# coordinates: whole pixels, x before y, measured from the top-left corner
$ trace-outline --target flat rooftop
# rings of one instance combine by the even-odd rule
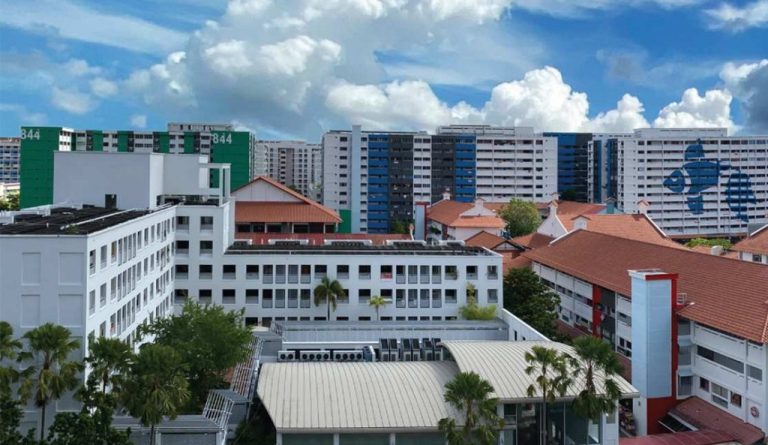
[[[97,232],[123,223],[145,215],[152,212],[147,210],[122,210],[85,206],[81,209],[66,207],[56,207],[50,209],[50,214],[46,215],[31,213],[27,214],[23,213],[14,216],[14,222],[10,224],[0,225],[0,235],[82,235]]]
[[[367,245],[360,241],[353,241],[335,242],[330,245],[323,245],[301,244],[301,240],[287,240],[285,241],[278,241],[273,245],[257,245],[235,244],[228,249],[226,254],[294,255],[398,255],[451,256],[495,256],[496,254],[481,247],[458,245],[425,245],[420,242],[413,241],[396,242],[389,245]]]

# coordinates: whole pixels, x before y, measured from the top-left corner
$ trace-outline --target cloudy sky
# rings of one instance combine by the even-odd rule
[[[626,131],[645,126],[723,126],[740,133],[768,133],[768,0],[136,0],[0,0],[0,136],[18,135],[20,125],[50,125],[92,129],[163,129],[168,121],[232,122],[265,138],[304,138],[316,141],[324,130],[360,123],[367,129],[432,129],[446,123],[478,123],[533,126],[540,131]]]

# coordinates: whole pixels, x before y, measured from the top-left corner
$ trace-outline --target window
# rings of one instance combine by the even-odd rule
[[[748,376],[753,379],[760,381],[762,381],[762,370],[753,366],[749,365],[747,365]]]
[[[678,396],[690,396],[692,393],[692,382],[693,376],[680,376],[678,384]]]
[[[213,250],[213,241],[207,240],[203,240],[205,241],[200,241],[200,254],[203,255],[211,255]]]
[[[445,267],[445,274],[446,280],[457,280],[458,278],[458,271],[457,266],[454,265],[450,265]]]
[[[729,392],[727,389],[715,383],[711,383],[711,400],[716,404],[724,408],[728,408]]]
[[[488,303],[490,304],[494,304],[498,303],[498,290],[496,289],[489,289],[488,292]]]
[[[699,388],[703,390],[708,392],[709,390],[709,382],[707,379],[700,377],[699,378]]]
[[[188,291],[185,289],[175,289],[174,296],[174,304],[180,305],[185,303],[187,299],[188,295]]]
[[[236,278],[236,266],[234,265],[223,265],[222,268],[223,278],[226,279],[232,280]]]
[[[199,294],[199,302],[203,304],[211,304],[212,302],[212,293],[211,289],[200,289]]]
[[[742,362],[731,358],[724,355],[701,346],[697,346],[697,353],[699,356],[723,366],[739,373],[744,373],[744,366]]]
[[[185,240],[178,240],[180,241],[176,241],[176,253],[180,255],[187,255],[189,252],[189,241]]]
[[[380,266],[380,276],[382,280],[391,280],[393,277],[393,267],[390,265],[384,265]]]
[[[473,266],[466,266],[466,269],[467,279],[474,280],[478,279],[478,270],[477,266],[471,265]]]
[[[176,222],[177,230],[188,230],[189,228],[189,217],[187,216],[177,216],[176,218]]]
[[[730,403],[735,406],[740,408],[742,405],[742,396],[739,394],[732,392],[731,391]]]
[[[496,265],[491,265],[487,267],[487,278],[490,279],[497,279],[498,277],[498,270]]]
[[[264,273],[263,282],[266,284],[272,284],[274,280],[274,266],[272,265],[265,265],[264,268]]]
[[[199,279],[211,279],[212,277],[212,265],[199,265]]]
[[[273,306],[273,290],[271,289],[264,289],[263,292],[262,302],[262,306],[265,308],[272,308]]]
[[[299,275],[299,266],[297,265],[288,265],[288,283],[293,284],[298,283],[299,278],[298,273]]]
[[[367,280],[371,279],[371,266],[369,265],[361,265],[359,266],[358,267],[358,271],[359,279],[363,279]]]
[[[107,266],[107,246],[105,245],[106,246],[101,246],[100,251],[101,268],[103,268]]]
[[[348,279],[349,277],[349,266],[347,265],[337,265],[336,270],[337,279]]]
[[[222,292],[222,304],[235,304],[236,302],[235,289],[223,289]]]
[[[275,292],[275,307],[278,308],[285,308],[285,299],[286,293],[285,289],[276,289]]]
[[[360,289],[358,293],[358,297],[359,303],[363,303],[367,304],[369,302],[371,295],[371,289]]]
[[[211,216],[201,216],[200,219],[200,229],[203,230],[213,230],[213,217]]]
[[[184,279],[188,278],[188,272],[189,266],[187,265],[177,264],[175,267],[175,275],[177,279]]]
[[[752,257],[752,261],[755,262],[759,263],[762,262],[762,255],[758,254],[753,254]]]
[[[315,275],[315,279],[319,280],[327,276],[327,266],[325,265],[315,265],[315,272],[314,270]]]
[[[275,279],[276,277],[275,283],[281,284],[285,284],[286,280],[286,266],[284,265],[276,265],[275,268]]]
[[[246,268],[246,279],[258,279],[259,275],[259,265],[247,265]]]
[[[107,294],[107,284],[105,283],[100,286],[100,306],[98,307],[102,307],[106,304]]]
[[[457,302],[457,290],[455,289],[446,289],[445,292],[445,303],[448,304],[456,304]]]
[[[89,313],[90,315],[94,314],[96,305],[96,294],[95,290],[91,290],[89,293]]]

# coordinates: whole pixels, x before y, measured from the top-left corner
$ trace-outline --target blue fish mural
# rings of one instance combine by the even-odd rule
[[[708,189],[718,185],[721,172],[729,170],[729,166],[719,160],[710,160],[706,159],[703,147],[700,141],[695,144],[689,145],[684,152],[684,163],[681,169],[677,169],[665,178],[663,185],[672,192],[686,194],[686,203],[690,211],[694,214],[702,214],[704,210],[704,198],[702,193]],[[749,204],[756,204],[756,198],[752,189],[749,176],[735,169],[731,174],[726,185],[726,201],[731,211],[735,212],[737,217],[743,221],[748,222],[748,213]]]

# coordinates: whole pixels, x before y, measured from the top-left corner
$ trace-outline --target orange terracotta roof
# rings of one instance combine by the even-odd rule
[[[383,245],[389,240],[411,240],[410,235],[404,234],[374,234],[354,233],[356,234],[342,233],[312,234],[278,233],[246,233],[240,232],[235,235],[235,239],[250,239],[255,244],[268,244],[270,239],[291,240],[307,239],[311,245],[323,245],[326,240],[370,240],[375,245]]]
[[[312,222],[341,223],[342,221],[338,214],[333,210],[322,205],[312,200],[267,176],[258,176],[248,183],[234,190],[234,192],[257,182],[264,182],[281,191],[292,196],[300,201],[299,203],[276,202],[236,201],[236,216],[235,218],[237,222]],[[258,217],[269,217],[269,212],[285,212],[284,215],[279,214],[268,220],[258,219],[250,219],[251,216]],[[247,204],[272,205],[279,205],[280,207],[257,209]],[[241,204],[243,203],[242,212],[243,219],[238,219],[238,212]],[[293,220],[279,220],[283,216],[289,218],[293,218]],[[302,211],[308,212],[306,217],[301,216]],[[320,213],[325,213],[327,216],[320,216]],[[292,205],[295,207],[288,207]]]
[[[534,249],[545,246],[549,245],[555,238],[536,232],[530,234],[517,237],[511,240],[516,243],[526,247],[530,249]]]
[[[558,215],[563,214],[570,214],[574,215],[579,214],[597,214],[606,208],[605,204],[584,203],[572,201],[567,201],[559,200],[557,203],[557,209]]]
[[[619,440],[619,445],[715,445],[732,443],[734,439],[731,435],[721,431],[705,429],[703,430],[682,432],[665,434],[651,435],[639,437],[621,437]]]
[[[319,206],[309,205],[305,203],[287,202],[255,202],[235,201],[235,219],[236,223],[319,223],[334,224],[342,222],[340,217],[334,212]]]
[[[450,200],[443,200],[434,204],[427,209],[427,218],[434,221],[449,227],[459,227],[468,228],[475,227],[502,228],[506,226],[501,218],[493,216],[483,216],[461,217],[461,214],[474,207],[474,203],[467,203]],[[505,205],[504,203],[484,203],[484,207],[495,212]]]
[[[481,231],[471,237],[464,240],[465,245],[471,246],[475,246],[484,247],[492,250],[498,246],[506,241],[503,237],[490,233],[486,231]]]
[[[532,261],[528,258],[521,255],[517,256],[513,256],[510,254],[502,254],[503,266],[505,273],[511,269],[515,269],[530,268]]]
[[[575,222],[578,218],[583,217],[587,219],[586,230],[620,237],[640,241],[653,243],[675,248],[685,249],[684,246],[670,239],[644,214],[596,214],[594,215],[580,215],[569,218],[560,218],[569,232],[573,230]]]
[[[751,445],[762,441],[764,434],[760,429],[750,424],[744,422],[735,416],[693,395],[670,410],[670,414],[700,429],[711,429],[718,430],[729,435],[743,445]]]
[[[682,317],[761,343],[768,343],[768,307],[765,290],[768,286],[768,269],[763,265],[710,255],[704,255],[685,249],[678,249],[578,229],[549,245],[522,254],[535,261],[627,296],[631,296],[631,284],[628,270],[657,268],[669,273],[679,273],[678,291],[687,294],[688,301],[695,302],[684,307],[679,313]]]
[[[731,250],[743,252],[764,254],[768,254],[768,225],[765,225],[750,236],[740,241],[733,246]]]

